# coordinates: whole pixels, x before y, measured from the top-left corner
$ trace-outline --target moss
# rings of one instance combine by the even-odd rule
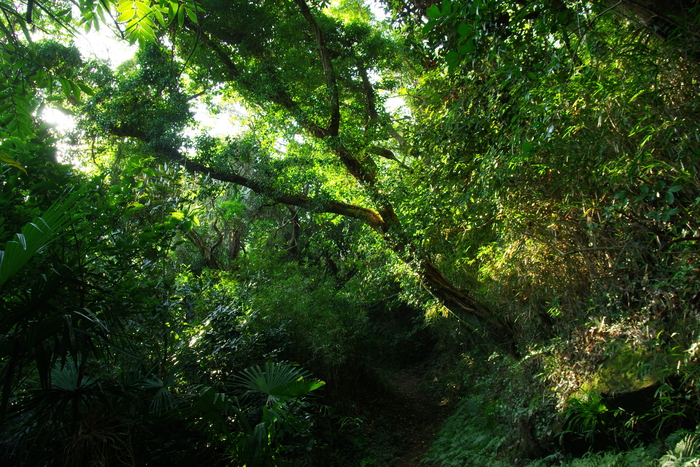
[[[659,361],[659,357],[646,350],[632,350],[628,349],[606,360],[595,375],[581,386],[579,390],[572,397],[580,398],[590,393],[605,394],[616,394],[635,391],[654,385],[661,380],[661,373],[655,367],[654,363]]]

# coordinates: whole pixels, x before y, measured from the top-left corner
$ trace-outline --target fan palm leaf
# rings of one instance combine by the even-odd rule
[[[307,379],[310,375],[307,371],[289,364],[268,362],[263,366],[254,366],[243,371],[241,375],[236,378],[237,382],[247,390],[245,394],[262,394],[267,396],[267,404],[271,405],[292,398],[301,397],[319,388],[326,383],[320,381]]]

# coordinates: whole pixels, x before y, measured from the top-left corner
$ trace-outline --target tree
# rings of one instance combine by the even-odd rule
[[[698,252],[697,49],[693,40],[695,23],[684,2],[661,13],[659,3],[645,2],[642,13],[664,20],[653,36],[605,2],[515,1],[391,1],[397,29],[374,22],[369,11],[354,0],[332,4],[307,0],[257,2],[208,0],[203,3],[80,3],[81,20],[91,25],[114,7],[117,27],[141,47],[136,57],[113,71],[103,63],[83,63],[75,49],[53,41],[31,42],[29,20],[58,40],[77,24],[57,7],[3,5],[0,104],[8,116],[0,121],[2,234],[7,241],[0,268],[2,323],[0,366],[4,379],[3,397],[12,414],[5,438],[39,444],[43,435],[61,433],[40,456],[62,448],[63,439],[79,446],[81,429],[105,421],[104,430],[92,430],[94,446],[125,444],[131,432],[165,431],[164,414],[177,412],[182,434],[208,417],[213,441],[254,441],[270,460],[280,447],[263,442],[286,430],[269,411],[259,425],[234,428],[237,420],[257,423],[257,407],[243,420],[226,391],[230,376],[251,365],[280,357],[313,365],[316,373],[355,375],[346,360],[363,367],[371,350],[371,302],[389,303],[398,288],[390,280],[362,281],[371,273],[385,276],[410,269],[456,319],[442,321],[445,339],[454,338],[464,352],[464,329],[477,330],[510,354],[527,354],[521,362],[493,357],[494,380],[524,382],[494,405],[511,408],[531,446],[531,400],[547,400],[538,384],[520,389],[539,374],[555,389],[559,404],[611,362],[625,361],[664,374],[694,363],[698,305]],[[57,163],[51,135],[36,116],[46,101],[72,110],[82,121],[72,140],[84,143],[97,175],[90,178]],[[213,96],[245,104],[249,117],[243,136],[188,138],[192,102],[201,97],[211,105]],[[49,207],[54,196],[72,184],[85,187],[90,202]],[[673,425],[666,415],[681,397],[659,402],[647,418]],[[384,103],[391,93],[401,92],[405,106],[394,113]],[[70,235],[57,236],[48,226],[70,219]],[[699,385],[694,368],[683,381],[686,389]],[[226,409],[236,417],[217,417]]]
[[[401,181],[394,173],[412,170],[398,161],[398,154],[409,155],[405,139],[398,133],[383,105],[373,74],[391,72],[398,66],[394,41],[369,23],[341,23],[325,14],[318,7],[301,0],[273,5],[237,2],[226,5],[218,3],[202,3],[196,21],[185,19],[185,30],[174,38],[182,56],[188,56],[187,69],[191,78],[201,89],[216,88],[241,97],[258,117],[270,122],[273,140],[282,138],[290,142],[284,155],[289,165],[304,153],[343,168],[345,173],[338,173],[344,184],[355,187],[345,192],[330,193],[321,185],[315,197],[293,191],[283,182],[284,172],[266,172],[252,176],[230,170],[231,163],[219,160],[217,165],[211,163],[211,156],[201,152],[194,158],[186,157],[175,144],[156,148],[159,155],[182,162],[187,169],[221,181],[237,184],[281,203],[320,212],[334,213],[360,220],[384,238],[388,247],[407,263],[413,265],[430,292],[452,311],[469,314],[478,328],[512,350],[513,342],[506,325],[471,294],[456,287],[434,264],[428,251],[423,250],[405,227],[395,209],[396,197],[390,193],[391,185]],[[113,135],[134,137],[152,145],[152,137],[122,124],[110,129]],[[338,201],[334,197],[353,198],[358,202]]]

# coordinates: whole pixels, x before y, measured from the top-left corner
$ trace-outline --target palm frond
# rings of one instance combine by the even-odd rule
[[[62,367],[56,367],[51,372],[51,383],[53,388],[56,389],[69,392],[77,392],[77,391],[88,387],[96,383],[96,379],[91,377],[81,376],[77,367],[73,362],[69,362]]]
[[[76,202],[81,195],[79,190],[62,199],[57,201],[45,211],[43,215],[26,224],[21,233],[15,234],[15,238],[6,243],[4,250],[0,252],[0,287],[13,276],[39,251],[56,238],[58,232],[66,226],[73,218],[72,214],[76,206]]]
[[[170,389],[175,383],[175,373],[169,373],[164,380],[163,380],[156,376],[153,376],[144,380],[141,386],[147,390],[155,390],[150,406],[150,410],[158,414],[161,414],[169,411],[175,407],[176,401]]]
[[[306,380],[310,375],[307,371],[286,363],[275,363],[269,362],[262,366],[254,366],[243,371],[241,375],[236,378],[237,382],[247,389],[247,394],[260,394],[267,395],[267,403],[272,404],[290,398],[301,397],[324,385],[324,382],[315,380]]]
[[[673,450],[667,452],[659,461],[659,467],[697,467],[700,463],[700,458],[697,457],[698,443],[698,438],[696,434],[687,434],[676,444]]]
[[[217,433],[226,436],[230,436],[229,422],[230,418],[228,414],[237,412],[237,403],[236,399],[222,393],[217,392],[213,387],[206,387],[193,399],[193,409],[197,414],[201,422],[210,427]]]

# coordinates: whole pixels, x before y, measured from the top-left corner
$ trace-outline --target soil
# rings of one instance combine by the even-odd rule
[[[402,419],[399,425],[403,427],[402,438],[405,442],[404,447],[392,463],[392,467],[439,467],[434,464],[422,462],[428,449],[437,436],[440,428],[449,414],[450,409],[447,404],[440,400],[441,391],[436,391],[430,388],[423,369],[419,367],[406,369],[394,372],[389,375],[389,382],[398,395],[401,408],[399,412]]]

